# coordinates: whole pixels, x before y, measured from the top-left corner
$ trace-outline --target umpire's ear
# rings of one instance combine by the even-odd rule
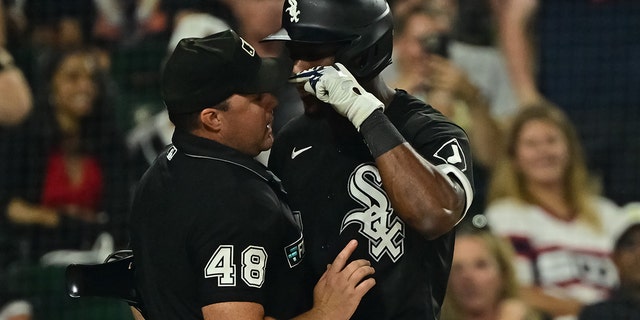
[[[219,109],[213,108],[204,108],[200,113],[200,120],[203,126],[206,131],[218,132],[221,130],[223,123],[223,117],[222,115],[223,111]]]

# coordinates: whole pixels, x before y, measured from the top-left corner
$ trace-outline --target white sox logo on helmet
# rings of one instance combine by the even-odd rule
[[[290,15],[290,22],[298,22],[299,18],[300,10],[297,9],[297,0],[288,0],[289,7],[284,10]]]

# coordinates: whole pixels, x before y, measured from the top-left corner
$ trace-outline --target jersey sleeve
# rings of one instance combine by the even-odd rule
[[[471,155],[471,151],[468,138],[464,130],[447,120],[440,114],[431,113],[417,113],[409,118],[405,126],[400,130],[405,138],[419,154],[445,174],[464,191],[466,200],[465,211],[465,215],[472,202],[474,194],[472,160]],[[464,218],[464,214],[460,219]]]
[[[214,303],[232,301],[246,301],[264,304],[265,299],[264,284],[268,281],[266,272],[270,262],[269,253],[277,249],[277,237],[279,217],[267,203],[245,190],[235,190],[223,195],[216,195],[217,202],[209,208],[203,207],[194,223],[194,232],[190,236],[188,249],[192,260],[195,261],[194,272],[200,273],[199,291],[203,306]]]

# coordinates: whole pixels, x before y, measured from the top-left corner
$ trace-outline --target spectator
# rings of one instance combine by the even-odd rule
[[[9,17],[5,12],[4,1],[0,1],[0,157],[4,157],[9,154],[7,149],[9,146],[5,130],[9,130],[13,127],[19,125],[28,115],[32,107],[32,96],[30,88],[20,69],[15,66],[12,56],[6,48],[8,38],[6,23]],[[8,236],[5,227],[0,227],[0,233],[4,234],[0,238],[0,284],[0,320],[31,320],[32,310],[30,302],[13,296],[9,291],[6,284],[7,272],[5,268],[8,262],[8,251],[13,240]],[[5,160],[0,160],[0,175],[4,175],[7,171]]]
[[[633,210],[629,213],[631,222],[616,239],[613,252],[613,260],[617,268],[620,280],[620,285],[607,300],[594,304],[585,307],[580,314],[580,320],[622,319],[635,320],[640,319],[640,215],[638,215],[640,207],[637,203],[626,205],[625,208]]]
[[[96,18],[93,28],[93,36],[100,41],[112,46],[117,44],[134,45],[146,37],[160,34],[166,31],[168,25],[167,16],[161,5],[162,1],[158,0],[143,0],[133,1],[111,0],[93,0],[96,11]]]
[[[0,320],[32,320],[32,306],[28,301],[24,300],[12,300],[3,305],[0,305]]]
[[[91,29],[91,25],[94,20],[95,8],[92,1],[67,0],[57,1],[43,0],[45,1],[17,1],[12,5],[12,20],[25,20],[19,23],[27,25],[26,32],[16,35],[27,40],[14,41],[14,50],[18,53],[15,57],[16,63],[23,71],[32,89],[34,97],[41,97],[47,94],[48,80],[47,75],[43,73],[59,55],[59,51],[67,51],[73,48],[85,47],[95,55],[103,76],[109,76],[103,80],[105,88],[108,92],[102,94],[110,98],[117,96],[115,83],[111,81],[109,71],[111,67],[111,53],[104,48],[97,46],[91,37],[91,33],[86,31]],[[13,32],[17,33],[22,32],[14,27]],[[40,107],[39,102],[34,107]]]
[[[222,0],[200,0],[191,6],[182,8],[175,10],[173,28],[168,46],[168,52],[171,53],[182,38],[193,37],[201,37],[205,36],[228,29],[236,29],[237,21],[230,7]]]
[[[492,4],[499,23],[500,43],[508,62],[508,68],[521,104],[526,105],[541,99],[547,99],[562,107],[576,126],[583,142],[591,170],[602,180],[605,195],[619,204],[640,200],[640,189],[636,187],[640,181],[640,145],[637,141],[640,131],[637,121],[640,108],[640,56],[640,46],[636,32],[640,27],[640,2],[632,0],[607,1],[591,0],[569,0],[565,1],[537,0],[493,0]]]
[[[31,110],[32,106],[32,99],[31,90],[27,82],[20,69],[15,66],[12,56],[6,48],[7,42],[7,36],[5,32],[5,12],[3,1],[0,1],[0,136],[4,127],[16,125],[23,121]]]
[[[598,195],[593,191],[583,159],[578,139],[571,123],[557,107],[545,104],[523,109],[516,115],[506,138],[506,158],[495,169],[489,191],[488,207],[486,212],[492,231],[511,240],[517,254],[516,262],[519,281],[523,285],[522,298],[532,306],[557,319],[563,316],[573,320],[583,305],[604,299],[617,282],[617,274],[609,256],[613,242],[613,235],[620,226],[622,218],[619,208],[611,201]]]
[[[519,285],[516,278],[513,263],[514,254],[510,244],[493,234],[489,230],[476,228],[471,222],[457,227],[455,248],[447,293],[443,307],[441,320],[525,320],[537,319],[536,314],[519,298]]]
[[[473,24],[469,21],[480,20],[477,16],[485,12],[475,7],[482,7],[483,1],[417,1],[404,0],[394,2],[393,10],[397,34],[406,32],[409,38],[393,43],[398,49],[394,54],[394,64],[383,72],[384,77],[392,82],[402,81],[397,73],[412,74],[422,74],[418,79],[430,76],[421,65],[430,60],[426,56],[429,51],[437,50],[440,57],[446,58],[465,75],[468,81],[477,88],[488,104],[491,115],[502,123],[517,110],[517,101],[508,75],[504,58],[491,40],[491,35],[488,24],[493,21],[489,15],[484,21]],[[437,65],[440,61],[433,61],[431,65]],[[429,17],[430,22],[426,21],[425,15]],[[420,48],[427,52],[420,52]],[[437,39],[437,35],[443,36]]]
[[[133,167],[132,177],[135,184],[158,155],[171,141],[171,137],[174,131],[174,126],[168,116],[166,108],[150,116],[147,109],[139,109],[135,114],[142,115],[141,119],[136,119],[136,125],[127,133],[127,145]],[[200,0],[190,7],[180,6],[171,11],[176,11],[174,18],[174,28],[169,40],[166,57],[170,56],[176,46],[181,39],[191,37],[204,37],[225,30],[237,24],[229,7],[221,0]]]
[[[473,57],[483,56],[476,54],[467,54],[467,49],[454,51],[450,49],[472,46],[460,43],[456,44],[451,42],[450,26],[441,24],[439,17],[441,13],[425,6],[418,6],[404,14],[396,17],[394,47],[397,74],[394,86],[398,88],[406,88],[409,93],[416,95],[433,106],[466,130],[469,136],[474,160],[474,179],[476,186],[477,195],[470,210],[471,214],[481,213],[484,209],[485,187],[488,175],[496,160],[501,140],[501,130],[498,117],[493,114],[491,105],[484,92],[489,92],[476,85],[481,82],[487,88],[498,83],[478,77],[472,81],[471,73],[457,66],[456,56],[462,58],[465,65],[469,64],[466,60],[475,61]],[[450,55],[456,51],[455,57]],[[492,65],[485,62],[485,66]]]
[[[47,252],[60,249],[91,249],[98,234],[108,229],[120,245],[125,244],[124,216],[128,202],[123,143],[115,127],[113,110],[103,103],[103,92],[99,83],[94,56],[81,48],[58,54],[44,74],[48,75],[47,93],[43,98],[38,109],[19,129],[12,133],[8,153],[2,155],[7,167],[3,173],[1,203],[3,225],[10,226],[13,233],[13,244],[20,249],[19,258],[24,261],[34,262]]]

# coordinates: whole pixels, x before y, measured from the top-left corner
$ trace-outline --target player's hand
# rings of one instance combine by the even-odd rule
[[[332,264],[328,265],[327,269],[314,288],[314,310],[321,319],[349,319],[355,311],[362,298],[375,284],[375,279],[372,278],[364,279],[375,272],[369,261],[362,259],[353,261],[347,265],[347,261],[357,246],[357,240],[351,240],[335,259]]]
[[[363,121],[376,110],[384,108],[384,104],[372,94],[364,90],[350,72],[341,63],[336,63],[330,66],[320,66],[305,70],[289,78],[289,82],[300,84],[304,83],[304,87],[306,91],[313,94],[320,100],[333,106],[336,111],[350,120],[358,130]]]

